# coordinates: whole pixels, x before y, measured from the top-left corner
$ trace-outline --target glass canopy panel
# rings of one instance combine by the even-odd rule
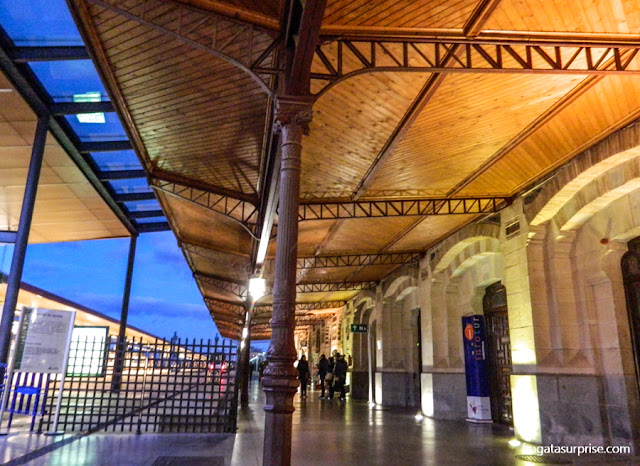
[[[158,201],[154,199],[155,200],[136,201],[126,202],[124,203],[127,208],[130,212],[138,212],[154,210],[162,210]]]
[[[0,0],[0,23],[16,46],[80,46],[84,45],[81,37],[70,14],[65,0]]]
[[[101,171],[131,170],[136,169],[143,169],[138,158],[133,150],[123,150],[121,151],[95,152],[89,153]]]
[[[82,98],[87,95],[95,96],[96,94],[100,97],[94,100],[106,101],[110,100],[94,65],[91,60],[65,60],[59,61],[32,62],[28,64],[48,92],[54,102],[62,102],[87,101],[86,97]]]
[[[81,141],[86,142],[113,141],[117,141],[128,140],[126,133],[116,113],[112,112],[104,113],[104,122],[97,121],[95,122],[80,122],[79,118],[82,115],[66,115],[65,117]],[[87,114],[90,115],[97,115],[95,114]]]
[[[152,192],[151,188],[149,187],[145,178],[137,178],[133,179],[128,179],[112,180],[108,182],[117,194],[130,193]]]

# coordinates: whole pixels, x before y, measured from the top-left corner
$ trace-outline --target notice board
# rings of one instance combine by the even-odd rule
[[[19,337],[16,349],[16,357],[13,370],[25,372],[46,373],[60,373],[64,372],[70,334],[75,316],[75,312],[28,308],[23,308],[20,323]]]

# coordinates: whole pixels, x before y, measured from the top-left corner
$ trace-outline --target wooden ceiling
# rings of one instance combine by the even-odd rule
[[[312,65],[309,93],[315,96],[310,134],[303,141],[298,286],[299,318],[350,299],[405,262],[415,262],[424,251],[468,223],[486,218],[535,182],[597,142],[640,117],[640,0],[605,0],[594,2],[559,0],[428,0],[409,2],[393,0],[328,0]],[[277,98],[278,52],[290,9],[289,1],[139,0],[71,0],[72,9],[142,158],[170,223],[179,240],[212,315],[223,335],[238,338],[241,330],[246,282],[253,272],[262,223],[270,208],[271,166],[277,158],[272,148],[273,101]],[[259,302],[254,338],[268,338],[269,295]],[[272,275],[275,241],[270,241],[264,270],[268,281]],[[482,209],[446,203],[460,198],[485,200]],[[418,211],[400,201],[419,201],[425,208]],[[317,263],[305,262],[303,258],[321,259]]]
[[[123,237],[129,236],[129,232],[104,200],[96,191],[71,158],[50,134],[47,138],[29,239],[29,243],[40,243]],[[0,74],[0,156],[0,230],[17,231],[37,120],[35,114],[4,75]]]

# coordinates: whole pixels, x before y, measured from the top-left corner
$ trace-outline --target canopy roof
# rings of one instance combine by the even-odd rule
[[[484,221],[575,156],[640,117],[639,49],[640,45],[640,2],[633,0],[582,2],[558,0],[427,0],[407,3],[394,0],[328,0],[324,11],[321,2],[183,0],[70,0],[71,9],[124,123],[165,214],[182,247],[202,293],[223,336],[238,338],[242,324],[247,279],[255,272],[267,239],[276,236],[277,135],[273,130],[273,107],[279,93],[280,51],[287,39],[295,40],[301,53],[293,68],[310,63],[311,75],[294,84],[314,98],[311,129],[303,144],[299,234],[298,313],[300,326],[314,317],[308,313],[338,307],[403,264],[415,263],[425,251],[469,222]],[[252,337],[269,338],[270,295],[259,301]],[[268,281],[273,271],[274,240],[268,244],[263,270]]]
[[[13,231],[17,228],[28,166],[38,117],[49,120],[49,131],[29,242],[51,242],[120,237],[151,231],[168,230],[168,224],[153,193],[149,187],[143,170],[98,73],[92,61],[64,0],[31,0],[24,2],[0,1],[0,147],[2,163],[0,167],[0,229]]]

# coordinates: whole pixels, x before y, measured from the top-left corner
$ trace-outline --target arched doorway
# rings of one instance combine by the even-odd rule
[[[512,402],[510,380],[512,369],[508,313],[506,294],[506,289],[500,281],[487,287],[483,299],[483,310],[486,322],[487,356],[489,371],[491,407],[493,421],[500,424],[513,425]]]
[[[631,333],[632,345],[636,370],[636,379],[640,390],[640,237],[636,237],[628,243],[628,247],[629,251],[624,254],[622,258],[621,263],[625,294]]]

